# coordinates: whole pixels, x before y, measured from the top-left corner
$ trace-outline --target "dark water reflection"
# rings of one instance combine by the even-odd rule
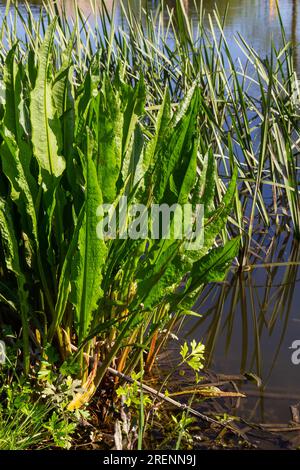
[[[241,373],[255,374],[262,379],[264,389],[260,397],[257,386],[250,382],[243,387],[250,397],[242,402],[240,411],[244,416],[262,421],[285,422],[290,419],[289,406],[300,400],[300,367],[292,364],[290,347],[294,340],[300,339],[300,271],[298,267],[300,247],[292,242],[292,237],[283,230],[280,234],[262,235],[257,238],[257,252],[253,258],[253,263],[263,264],[268,263],[265,267],[258,267],[244,273],[232,273],[226,283],[214,287],[209,286],[198,303],[198,309],[203,315],[202,321],[190,321],[182,335],[191,338],[203,339],[209,352],[209,360],[211,368],[223,373]],[[212,14],[213,8],[216,3],[222,16],[228,8],[225,32],[232,53],[236,58],[241,54],[233,38],[239,32],[262,56],[268,53],[272,40],[278,46],[280,42],[280,28],[275,0],[204,0],[203,5],[208,14]],[[297,44],[300,40],[300,0],[279,0],[282,19],[288,38],[294,44],[296,69],[300,70],[300,52]],[[196,11],[192,1],[184,0],[187,14],[196,21]],[[91,15],[90,0],[76,0],[85,15]],[[64,5],[68,14],[72,16],[73,0],[60,0]],[[159,4],[159,0],[143,1],[143,6],[154,10]],[[127,0],[139,15],[139,0]],[[29,1],[37,16],[41,1]],[[122,19],[121,10],[118,5],[117,9],[116,22],[121,24]],[[296,264],[274,266],[269,263],[291,261]],[[113,0],[106,0],[108,12],[112,10]],[[0,11],[3,15],[6,1],[0,0]],[[168,7],[175,7],[175,0],[166,1]]]
[[[300,245],[292,240],[292,235],[282,230],[281,234],[262,234],[257,246],[257,251],[250,261],[254,264],[247,272],[231,272],[227,281],[217,286],[208,286],[199,300],[197,311],[204,316],[199,320],[189,322],[185,329],[184,337],[203,339],[209,353],[208,362],[210,367],[220,373],[254,375],[262,379],[262,387],[258,387],[254,377],[240,388],[249,398],[241,402],[239,412],[249,419],[254,419],[260,422],[286,422],[291,419],[289,406],[296,404],[300,398],[300,365],[293,364],[291,347],[294,341],[300,340]]]

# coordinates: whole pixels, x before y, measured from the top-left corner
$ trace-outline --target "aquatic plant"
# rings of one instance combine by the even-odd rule
[[[200,125],[206,114],[202,89],[196,81],[173,111],[168,87],[150,120],[144,110],[148,99],[148,90],[142,71],[138,79],[130,82],[121,61],[112,73],[104,69],[97,53],[78,78],[78,67],[73,58],[75,35],[71,36],[58,58],[55,45],[61,19],[55,18],[46,29],[44,38],[38,47],[32,45],[28,33],[26,49],[17,42],[11,45],[3,66],[0,133],[0,260],[0,283],[1,303],[7,305],[1,314],[3,323],[22,329],[23,360],[24,372],[28,374],[39,355],[40,377],[48,366],[68,369],[83,381],[83,389],[69,405],[69,409],[77,408],[90,399],[112,363],[121,371],[130,372],[138,363],[141,352],[145,353],[146,368],[150,369],[161,342],[180,316],[190,314],[194,303],[202,288],[207,282],[221,280],[238,250],[239,237],[228,240],[225,233],[219,239],[233,206],[238,171],[233,167],[233,174],[220,202],[216,204],[215,191],[217,179],[211,147],[203,139]],[[110,204],[119,212],[121,200],[125,195],[129,202],[144,204],[147,208],[152,204],[184,204],[188,202],[194,207],[201,202],[204,206],[204,242],[201,247],[186,250],[186,238],[102,238],[96,235],[99,218],[98,209],[103,203]],[[172,214],[167,224],[172,233],[176,219]],[[60,356],[50,361],[49,356],[54,347]],[[126,213],[128,226],[133,222]]]

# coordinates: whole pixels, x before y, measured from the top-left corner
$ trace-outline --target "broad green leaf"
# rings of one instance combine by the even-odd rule
[[[184,156],[185,149],[191,145],[191,139],[196,125],[194,112],[197,104],[197,97],[195,94],[186,113],[182,116],[180,121],[178,121],[175,128],[168,135],[164,144],[160,146],[159,150],[155,158],[156,165],[155,165],[153,177],[154,193],[155,200],[158,202],[168,202],[164,196],[167,188],[168,183],[176,168],[178,173],[180,173],[180,161]],[[185,158],[185,165],[188,165],[189,159]]]
[[[198,144],[198,140],[195,136],[192,143],[192,147],[188,164],[185,174],[182,174],[182,181],[179,194],[178,200],[178,204],[185,204],[189,202],[189,197],[192,190],[196,183],[197,179],[197,166]]]
[[[28,181],[31,181],[32,177],[28,165],[26,165],[26,159],[21,158],[19,147],[15,141],[13,136],[5,127],[4,129],[0,129],[3,140],[3,142],[0,147],[0,155],[2,163],[2,168],[4,173],[10,182],[11,186],[11,197],[15,202],[18,208],[22,222],[23,231],[35,242],[35,248],[38,243],[37,224],[34,201]]]
[[[85,166],[85,210],[82,224],[79,231],[77,249],[74,255],[71,271],[73,273],[71,301],[74,305],[76,312],[78,334],[80,343],[88,333],[90,326],[93,312],[96,310],[98,302],[103,294],[101,288],[102,272],[102,268],[106,260],[107,251],[104,241],[97,237],[97,230],[98,219],[96,213],[99,206],[102,202],[102,196],[98,181],[96,169],[95,165],[92,159],[92,148],[93,142],[90,142],[88,148],[89,150],[86,156],[81,156]]]
[[[199,260],[194,263],[183,290],[169,299],[171,304],[172,308],[181,310],[182,309],[191,309],[199,296],[199,290],[204,285],[210,282],[219,282],[223,281],[233,259],[237,255],[240,243],[240,237],[237,237],[227,242],[224,246],[213,249]]]
[[[68,165],[69,161],[72,157],[73,149],[75,125],[74,95],[72,79],[74,75],[74,68],[72,65],[72,56],[73,36],[69,42],[68,46],[63,55],[63,62],[61,67],[55,75],[52,87],[52,91],[53,99],[57,115],[60,121],[62,132],[62,149]]]
[[[169,260],[167,267],[161,272],[159,277],[154,278],[155,281],[152,286],[151,277],[145,282],[145,286],[148,291],[147,295],[144,299],[143,304],[144,302],[145,309],[152,308],[162,303],[164,299],[169,299],[177,289],[182,279],[183,275],[187,272],[190,265],[189,260],[186,259],[181,255],[177,253],[174,258]],[[139,294],[141,295],[143,285],[142,282],[139,286]]]
[[[121,167],[122,157],[122,145],[123,135],[124,115],[122,111],[122,105],[119,91],[113,87],[109,80],[105,80],[103,88],[93,101],[92,106],[94,110],[95,118],[93,122],[97,146],[95,161],[99,182],[103,197],[104,203],[111,203],[116,199],[117,183]]]
[[[226,192],[220,204],[215,211],[209,214],[209,218],[204,218],[204,240],[203,247],[198,250],[189,250],[188,255],[195,261],[199,259],[206,254],[213,245],[216,238],[224,228],[233,206],[235,191],[236,193],[236,186],[238,171],[236,166],[233,171],[232,177],[230,181]]]
[[[27,184],[34,200],[37,194],[37,186],[30,171],[30,166],[32,155],[32,149],[29,142],[29,111],[25,103],[24,94],[24,82],[26,79],[23,65],[17,63],[15,56],[17,45],[15,45],[8,54],[6,60],[4,70],[5,98],[6,103],[4,116],[3,125],[7,130],[6,135],[11,135],[15,142],[18,149],[18,159],[23,170],[24,176],[27,180]],[[11,158],[16,158],[13,154]]]
[[[224,246],[218,247],[213,249],[198,261],[194,263],[190,275],[189,285],[188,289],[193,289],[196,283],[196,287],[201,284],[212,282],[219,282],[223,281],[229,267],[232,262],[233,258],[237,255],[240,242],[240,236],[227,241]]]
[[[145,302],[150,306],[154,302],[156,297],[161,293],[161,289],[166,286],[165,282],[163,287],[160,283],[161,279],[170,266],[178,251],[180,244],[180,240],[171,241],[167,240],[169,243],[166,244],[166,249],[156,258],[155,263],[151,266],[147,265],[143,268],[138,270],[137,276],[138,280],[137,295],[139,301]],[[148,301],[149,294],[151,294],[151,296]]]
[[[52,94],[51,59],[56,23],[55,19],[48,28],[46,32],[44,41],[39,51],[38,58],[38,71],[35,86],[31,93],[30,111],[32,138],[32,142],[35,156],[42,170],[45,170],[43,181],[47,189],[52,189],[54,183],[53,178],[60,177],[65,168],[65,161],[59,154],[61,143],[61,128],[57,112],[55,108]]]

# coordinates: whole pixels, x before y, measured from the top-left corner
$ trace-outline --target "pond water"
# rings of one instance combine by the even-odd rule
[[[280,39],[280,28],[276,6],[276,0],[203,0],[203,6],[208,15],[212,13],[215,5],[216,5],[222,17],[228,8],[225,27],[226,36],[232,52],[238,54],[239,50],[236,46],[233,36],[239,32],[248,42],[252,44],[259,53],[265,55],[269,50],[272,39],[276,44]],[[288,37],[298,50],[297,44],[300,40],[300,4],[299,0],[279,0],[280,12]],[[140,13],[140,4],[144,8],[156,10],[161,0],[127,0],[123,0],[124,4],[128,3],[134,8],[135,13]],[[111,13],[114,2],[117,6],[116,22],[120,24],[122,20],[121,9],[118,0],[105,0],[107,10]],[[194,0],[183,0],[184,5],[188,15],[196,20],[196,10],[194,4]],[[90,4],[90,0],[75,0],[85,15],[88,16],[92,15]],[[72,15],[74,0],[57,0],[58,5],[63,4],[68,14]],[[27,0],[33,10],[38,14],[42,1],[40,0]],[[165,4],[170,8],[175,8],[176,0],[165,0]],[[0,12],[3,13],[6,4],[6,0],[0,0]],[[296,52],[295,59],[299,70],[298,55]],[[201,1],[196,0],[196,4],[200,5]],[[18,4],[23,4],[21,0]]]
[[[248,272],[230,274],[228,281],[213,288],[209,285],[198,303],[198,311],[204,315],[201,320],[189,320],[181,332],[181,337],[201,339],[206,343],[209,356],[209,366],[218,372],[232,374],[254,374],[261,378],[264,387],[260,392],[254,383],[250,381],[241,388],[249,397],[243,400],[237,413],[247,418],[261,422],[286,422],[291,418],[289,407],[300,401],[300,365],[292,364],[292,342],[300,339],[300,273],[298,266],[300,248],[292,242],[292,236],[283,228],[280,234],[271,230],[268,234],[258,234],[258,249],[254,263],[267,266],[257,267]],[[211,13],[216,3],[221,14],[228,8],[225,31],[232,53],[237,57],[239,53],[234,40],[234,34],[239,33],[263,55],[268,53],[272,39],[276,44],[280,39],[280,29],[275,0],[204,0],[203,4],[207,12]],[[288,37],[295,45],[295,66],[300,71],[300,51],[297,44],[300,39],[300,0],[279,0],[282,18]],[[195,9],[192,1],[183,0],[189,17],[195,18]],[[77,0],[84,13],[88,16],[91,12],[88,0]],[[148,1],[144,0],[143,5],[155,9],[160,3],[156,0]],[[28,0],[37,15],[41,2]],[[73,0],[65,0],[66,11],[71,15]],[[112,9],[113,0],[106,0],[108,11]],[[0,0],[0,13],[4,11],[6,2]],[[271,263],[292,261],[292,263],[278,266]],[[133,0],[129,2],[137,9],[140,2]],[[170,7],[175,6],[175,1],[169,0],[165,3]],[[119,7],[116,22],[121,22],[121,11]]]
[[[256,254],[252,258],[253,268],[248,271],[240,273],[234,272],[230,273],[227,280],[218,286],[208,286],[199,300],[197,311],[203,315],[200,320],[189,321],[184,330],[184,337],[203,339],[209,353],[208,361],[210,369],[222,374],[249,374],[254,376],[240,387],[240,391],[245,393],[248,398],[240,402],[237,414],[242,414],[245,418],[263,423],[283,423],[291,420],[290,405],[296,405],[300,400],[300,365],[296,365],[293,355],[295,345],[300,352],[300,293],[299,244],[292,241],[292,236],[283,230],[262,235]],[[262,386],[259,390],[256,376],[262,380]]]

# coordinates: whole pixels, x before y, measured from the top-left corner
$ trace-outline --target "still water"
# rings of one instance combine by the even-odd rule
[[[300,340],[300,271],[297,264],[300,258],[300,247],[292,243],[292,237],[283,229],[280,233],[276,233],[271,229],[268,234],[257,232],[257,252],[252,262],[261,265],[247,272],[230,274],[228,281],[212,288],[209,286],[198,303],[198,311],[204,315],[200,321],[189,321],[181,333],[181,337],[203,339],[207,347],[210,367],[217,372],[231,374],[246,374],[259,384],[262,380],[262,388],[258,389],[256,384],[250,381],[242,385],[241,391],[245,391],[249,398],[241,401],[237,414],[241,414],[246,418],[260,422],[287,423],[290,418],[290,406],[300,401],[300,365],[293,364],[291,347],[294,341]],[[275,0],[204,0],[203,4],[207,14],[212,13],[215,3],[222,16],[228,7],[225,31],[232,54],[238,59],[240,52],[233,37],[239,32],[262,56],[268,54],[272,41],[278,45],[280,41],[280,28]],[[288,38],[295,46],[295,66],[300,71],[300,50],[298,46],[300,39],[300,0],[279,0],[281,14]],[[185,7],[188,15],[196,21],[196,13],[192,1],[184,0]],[[85,15],[91,15],[89,0],[76,0]],[[153,10],[159,5],[159,0],[144,1],[143,6]],[[73,0],[60,0],[65,6],[67,12],[71,17]],[[34,12],[38,14],[41,2],[29,0]],[[117,6],[116,23],[121,24],[122,19],[121,8]],[[127,0],[139,14],[139,1]],[[106,0],[108,11],[112,10],[113,0]],[[0,0],[0,13],[4,12],[5,2]],[[167,0],[166,4],[170,7],[175,7],[175,1]],[[290,260],[292,264],[275,265]]]
[[[203,6],[208,15],[212,13],[216,5],[222,17],[227,12],[225,28],[226,35],[232,52],[239,53],[234,40],[234,36],[238,33],[242,35],[248,42],[252,44],[259,53],[264,55],[267,54],[272,40],[277,44],[280,40],[280,28],[276,5],[276,0],[203,0]],[[297,43],[300,42],[300,4],[299,0],[278,0],[282,18],[288,37],[296,47]],[[72,16],[74,1],[78,4],[85,16],[92,16],[90,0],[56,0],[58,5],[63,4],[68,14]],[[123,0],[123,4],[129,3],[134,10],[136,14],[140,14],[141,7],[154,10],[161,4],[160,0]],[[118,0],[106,0],[105,3],[108,11],[111,12],[114,2],[117,6],[116,22],[121,24],[122,18],[121,9],[118,4]],[[196,21],[196,10],[194,4],[194,0],[183,0],[187,14]],[[37,15],[42,1],[40,0],[27,0]],[[165,0],[166,7],[175,8],[176,0]],[[3,13],[6,2],[5,0],[0,0],[0,12]],[[196,0],[196,4],[200,5],[201,1]],[[18,3],[23,5],[22,0]],[[295,59],[298,60],[297,53]]]

